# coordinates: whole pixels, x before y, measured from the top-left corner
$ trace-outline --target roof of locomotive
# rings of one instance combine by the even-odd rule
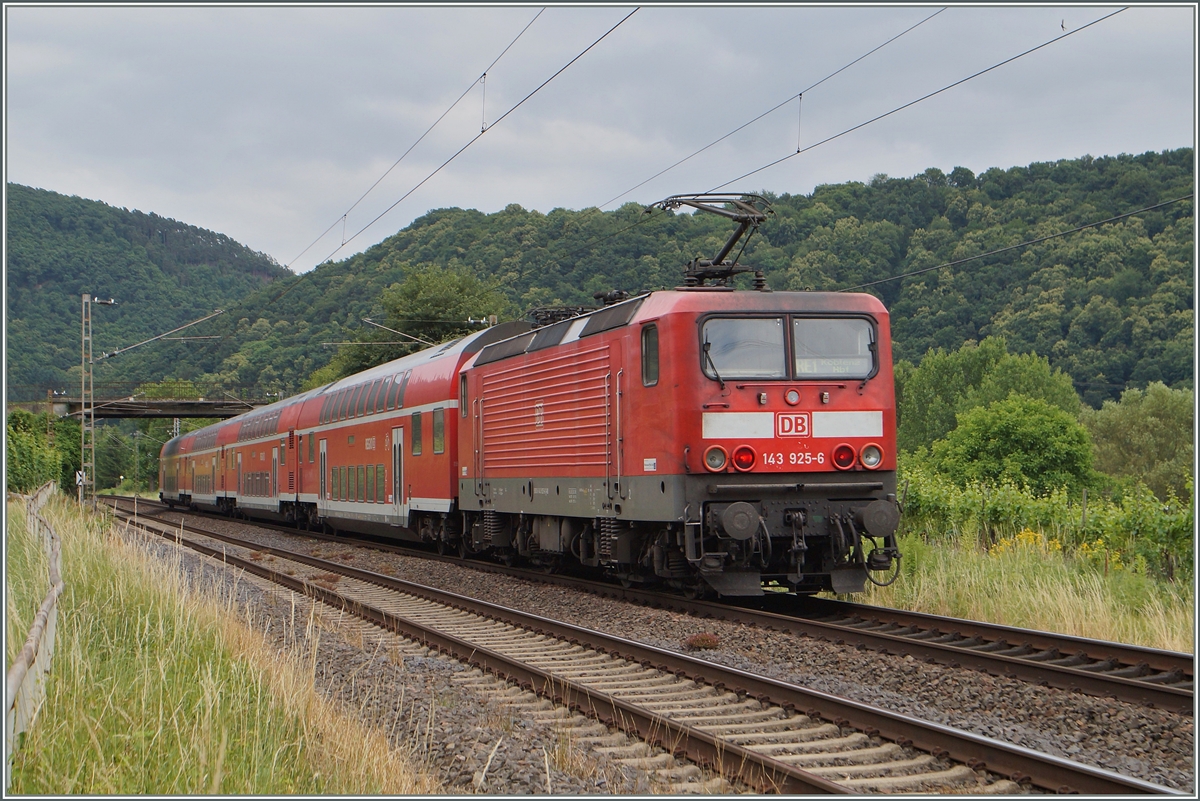
[[[482,349],[465,367],[479,366],[582,338],[642,321],[653,320],[670,313],[745,312],[789,312],[887,315],[887,310],[879,299],[870,294],[858,293],[738,290],[724,287],[689,287],[649,292],[612,305],[498,341]]]

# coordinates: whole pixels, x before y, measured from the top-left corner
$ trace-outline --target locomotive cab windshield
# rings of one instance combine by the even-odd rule
[[[874,321],[863,317],[824,317],[779,315],[768,317],[708,317],[701,325],[702,368],[708,377],[720,381],[735,379],[771,380],[867,379],[876,373],[876,335]],[[784,333],[790,329],[790,340]]]

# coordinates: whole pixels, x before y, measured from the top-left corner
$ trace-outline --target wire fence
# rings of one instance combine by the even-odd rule
[[[23,736],[32,726],[45,698],[45,683],[54,649],[57,614],[57,601],[64,587],[61,575],[61,543],[57,534],[39,512],[56,490],[55,482],[49,481],[29,496],[19,496],[26,504],[26,519],[31,535],[40,541],[48,560],[51,587],[38,611],[24,646],[8,672],[6,686],[6,719],[4,789],[6,796],[10,785],[13,756],[24,740]]]

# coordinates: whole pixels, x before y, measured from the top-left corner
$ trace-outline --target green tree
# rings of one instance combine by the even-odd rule
[[[896,446],[902,451],[912,451],[923,445],[927,447],[954,429],[961,401],[971,389],[978,386],[993,366],[1008,354],[1003,340],[990,338],[981,343],[969,341],[953,353],[939,349],[928,352],[917,367],[903,361],[897,368],[898,441]]]
[[[24,493],[30,492],[49,480],[58,480],[61,474],[62,454],[47,441],[44,416],[36,416],[24,410],[14,409],[9,413],[6,423],[6,487],[8,491]]]
[[[1089,434],[1073,415],[1042,400],[1014,394],[1007,399],[971,409],[958,415],[956,428],[933,446],[933,461],[936,468],[961,487],[974,482],[991,483],[1007,482],[1026,487],[1039,495],[1061,487],[1077,490],[1093,482],[1093,449]]]
[[[958,415],[973,408],[1006,399],[1014,393],[1033,398],[1039,398],[1073,415],[1079,413],[1080,401],[1069,376],[1059,370],[1053,370],[1047,359],[1036,354],[1010,354],[1003,338],[989,337],[980,343],[968,340],[957,351],[931,350],[916,368],[907,362],[898,363],[896,371],[898,417],[898,449],[911,453],[921,446],[929,447],[955,428]]]
[[[313,372],[305,383],[305,388],[314,388],[417,351],[427,346],[452,340],[481,329],[490,314],[502,317],[511,313],[509,302],[494,286],[465,269],[445,268],[435,265],[425,265],[415,268],[406,267],[405,280],[384,290],[381,301],[386,315],[383,324],[400,334],[364,324],[359,331],[361,344],[343,346],[329,364]]]
[[[1189,496],[1188,483],[1193,477],[1194,392],[1186,389],[1172,390],[1160,382],[1153,382],[1144,390],[1131,389],[1124,392],[1119,402],[1105,401],[1100,410],[1085,409],[1081,418],[1095,444],[1097,469],[1107,474],[1143,482],[1163,501],[1171,494],[1183,500]]]
[[[1033,353],[1020,354],[1005,354],[986,371],[978,385],[968,389],[960,404],[961,411],[1005,399],[1014,393],[1033,398],[1038,398],[1073,415],[1078,415],[1082,403],[1075,390],[1070,376],[1057,369],[1052,369],[1048,359]]]

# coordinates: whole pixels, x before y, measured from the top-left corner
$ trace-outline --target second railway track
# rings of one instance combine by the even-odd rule
[[[192,541],[186,544],[323,601],[350,610],[381,626],[427,644],[657,744],[671,752],[719,769],[720,773],[756,789],[790,792],[1020,792],[1022,785],[1042,790],[1093,793],[1168,793],[1167,788],[974,735],[679,654],[340,564],[198,529],[192,534],[223,541],[219,548]],[[183,538],[174,524],[162,534]]]
[[[767,595],[757,602],[733,604],[688,599],[670,594],[518,568],[477,560],[461,560],[403,547],[400,551],[425,558],[453,561],[477,569],[581,589],[604,596],[665,609],[895,654],[911,654],[914,658],[955,667],[964,667],[1053,687],[1160,708],[1191,716],[1194,705],[1194,657],[1190,654],[834,600]],[[344,538],[303,531],[304,536],[346,542]],[[397,547],[372,541],[368,546],[391,550]],[[282,531],[295,531],[284,527],[270,526]]]

